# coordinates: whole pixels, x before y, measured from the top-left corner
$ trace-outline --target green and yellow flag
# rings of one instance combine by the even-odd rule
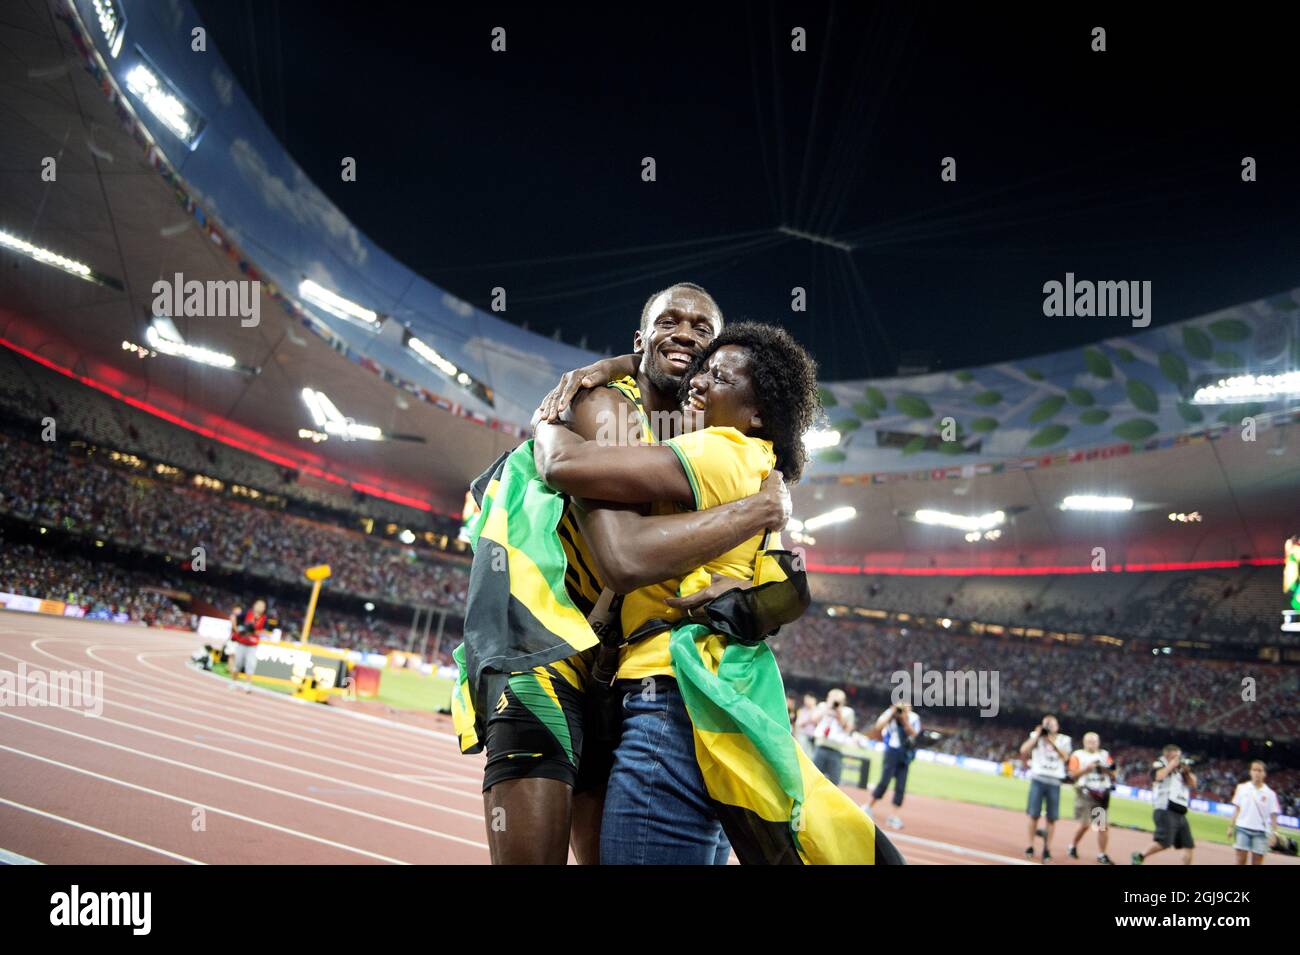
[[[453,720],[463,752],[478,752],[484,731],[478,716],[485,702],[479,698],[485,670],[508,675],[565,659],[597,645],[600,640],[566,588],[565,577],[570,565],[558,530],[568,499],[542,482],[534,464],[533,443],[531,439],[500,458],[470,488],[481,509],[468,528],[474,555],[470,575],[463,644],[454,653],[461,673],[453,698]]]
[[[791,733],[782,678],[768,644],[744,637],[745,627],[767,636],[771,620],[791,620],[796,603],[806,603],[806,579],[793,554],[762,549],[755,564],[754,589],[713,601],[706,610],[710,625],[687,623],[674,627],[669,643],[675,676],[693,726],[696,756],[708,792],[741,864],[904,864],[904,858],[859,806],[816,768]],[[708,585],[707,575],[688,576],[681,589],[684,596]],[[727,604],[750,608],[738,615]]]

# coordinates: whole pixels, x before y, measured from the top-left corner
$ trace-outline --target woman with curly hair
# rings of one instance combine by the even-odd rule
[[[732,648],[704,607],[730,587],[753,586],[765,553],[775,549],[771,533],[754,536],[688,576],[634,589],[623,598],[621,620],[624,639],[613,680],[622,702],[622,727],[609,776],[600,840],[602,864],[707,864],[716,860],[722,821],[743,862],[836,861],[827,836],[810,854],[800,842],[798,814],[811,795],[836,802],[823,819],[846,818],[865,835],[851,861],[877,861],[883,839],[850,800],[817,774],[783,725],[784,740],[764,725],[758,729],[780,753],[768,754],[794,780],[774,781],[761,792],[736,795],[737,782],[762,771],[724,765],[739,749],[753,751],[737,725],[722,726],[732,717],[773,723],[732,687],[713,695],[689,695],[741,665],[780,683],[769,649],[759,641],[747,641],[736,652],[761,655],[722,659]],[[576,498],[633,504],[649,503],[652,509],[713,507],[754,494],[771,471],[780,470],[791,483],[800,477],[807,461],[803,438],[819,411],[815,362],[786,331],[776,326],[744,322],[725,329],[701,352],[682,381],[682,433],[654,445],[621,447],[586,441],[558,426],[539,422],[534,447],[538,470],[547,484]],[[721,705],[734,711],[700,732],[699,715]],[[679,665],[691,670],[690,686],[679,684]]]

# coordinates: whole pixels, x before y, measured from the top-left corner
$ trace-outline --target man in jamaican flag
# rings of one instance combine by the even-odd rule
[[[706,864],[714,861],[721,824],[743,863],[902,863],[902,857],[857,806],[815,769],[790,732],[779,669],[762,638],[799,615],[808,603],[806,582],[794,556],[780,552],[768,533],[759,533],[686,575],[638,588],[626,595],[620,612],[624,639],[614,683],[622,695],[622,733],[615,751],[601,826],[600,862],[632,864]],[[538,469],[549,486],[585,498],[629,502],[656,501],[656,511],[713,509],[753,493],[777,467],[797,479],[805,462],[803,439],[818,409],[814,364],[805,351],[779,327],[746,323],[723,330],[694,362],[683,391],[686,432],[654,446],[616,447],[584,439],[560,427],[539,425],[534,443]],[[728,580],[752,583],[722,593]]]
[[[613,749],[594,746],[586,710],[591,659],[602,633],[618,627],[616,593],[685,573],[783,519],[789,506],[779,479],[768,482],[765,492],[709,511],[642,516],[638,508],[564,496],[541,483],[534,466],[532,442],[526,442],[485,471],[472,490],[482,509],[467,528],[474,549],[463,647],[457,650],[463,677],[453,700],[453,713],[463,752],[487,751],[483,798],[490,849],[494,863],[565,862],[571,837],[579,862],[597,861],[601,800]],[[611,386],[578,393],[567,420],[576,435],[613,446],[656,442],[655,421],[666,430],[678,420],[676,394],[683,372],[722,327],[721,313],[706,291],[685,282],[650,297],[634,339],[634,356],[600,362],[567,376],[543,410],[549,415],[574,396],[585,377]]]

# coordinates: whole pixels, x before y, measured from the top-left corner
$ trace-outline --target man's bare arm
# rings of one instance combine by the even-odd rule
[[[683,575],[768,528],[779,530],[789,515],[789,497],[778,475],[769,477],[762,493],[722,507],[662,516],[646,516],[644,507],[630,507],[602,501],[580,501],[579,520],[603,581],[618,593]],[[570,410],[568,425],[573,432],[589,440],[612,435],[626,439],[626,429],[610,426],[618,414],[626,421],[633,410],[622,395],[608,388],[579,392]]]

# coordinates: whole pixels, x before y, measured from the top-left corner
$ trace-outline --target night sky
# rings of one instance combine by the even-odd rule
[[[645,296],[676,279],[696,280],[714,293],[728,317],[783,322],[813,351],[827,380],[893,374],[901,362],[955,368],[1042,353],[1131,331],[1126,319],[1044,318],[1042,284],[1053,279],[1150,280],[1156,326],[1300,286],[1300,156],[1295,111],[1297,80],[1290,28],[1253,12],[1248,26],[1200,16],[1182,26],[1119,12],[993,12],[987,5],[689,4],[570,11],[554,4],[507,5],[194,0],[217,48],[296,161],[353,222],[407,266],[485,309],[495,285],[507,289],[507,320],[598,350],[627,350]],[[782,223],[857,246],[849,253],[781,235]],[[357,157],[358,182],[339,182],[342,156]],[[1107,27],[1108,53],[1090,52],[1093,26]],[[791,312],[791,287],[808,289],[808,312]],[[940,182],[940,160],[956,157],[958,182]],[[1260,182],[1242,183],[1240,162],[1255,156]],[[790,51],[790,30],[808,30],[808,52]],[[507,53],[489,50],[494,26],[507,30]],[[657,160],[657,182],[640,180],[644,156]]]

